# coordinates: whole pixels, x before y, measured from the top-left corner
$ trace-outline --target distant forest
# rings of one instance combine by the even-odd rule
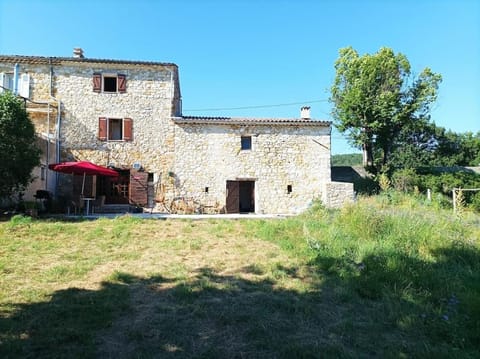
[[[350,154],[342,154],[332,155],[331,162],[331,166],[361,166],[362,164],[362,158],[363,158],[361,153],[354,153]]]

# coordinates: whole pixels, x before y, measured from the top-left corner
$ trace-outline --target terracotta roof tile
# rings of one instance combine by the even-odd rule
[[[22,63],[33,64],[49,64],[58,65],[65,62],[80,63],[90,63],[111,64],[134,65],[138,65],[143,66],[147,65],[168,66],[173,66],[177,67],[177,65],[173,63],[170,63],[147,61],[117,60],[111,59],[78,58],[74,57],[51,57],[35,56],[13,55],[0,55],[0,62]]]
[[[327,121],[312,119],[292,118],[288,119],[282,118],[245,118],[223,117],[213,117],[191,116],[181,116],[183,117],[174,118],[175,123],[190,124],[256,124],[279,125],[293,125],[316,126],[330,126],[332,122]]]

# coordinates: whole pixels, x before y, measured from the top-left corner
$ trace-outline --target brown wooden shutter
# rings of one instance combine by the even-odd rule
[[[118,92],[121,93],[125,93],[126,91],[126,75],[120,74],[117,75],[118,83]]]
[[[226,213],[239,213],[240,211],[239,185],[239,181],[227,181],[226,190],[227,190],[226,203]]]
[[[98,136],[99,140],[104,141],[108,140],[107,139],[107,118],[103,117],[100,117],[99,120],[99,129]]]
[[[123,140],[128,141],[132,141],[133,139],[133,120],[130,118],[124,118],[123,121]]]
[[[101,90],[102,77],[100,73],[94,73],[93,76],[93,91],[98,93],[102,91]]]
[[[130,197],[129,198],[129,203],[139,206],[146,206],[148,201],[148,172],[140,172],[132,170],[130,173],[129,192]]]

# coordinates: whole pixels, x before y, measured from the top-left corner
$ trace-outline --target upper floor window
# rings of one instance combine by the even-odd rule
[[[98,93],[102,92],[107,93],[126,93],[126,75],[120,74],[109,74],[93,73],[93,91]]]
[[[133,138],[133,120],[129,118],[113,118],[99,117],[99,140],[104,141],[131,141]]]
[[[17,92],[21,97],[29,98],[30,92],[30,74],[19,74],[18,79],[17,88]],[[0,93],[5,89],[12,91],[14,91],[14,73],[0,73]]]
[[[251,150],[252,146],[252,137],[250,136],[241,136],[241,150]]]

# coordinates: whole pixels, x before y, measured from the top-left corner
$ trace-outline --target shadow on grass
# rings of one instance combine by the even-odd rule
[[[478,345],[480,308],[479,252],[468,248],[437,250],[435,263],[427,263],[406,257],[394,259],[382,254],[365,258],[363,263],[357,264],[320,256],[308,268],[317,275],[306,276],[293,268],[278,266],[276,272],[293,281],[309,280],[309,289],[302,291],[287,289],[277,280],[265,276],[261,266],[247,266],[238,276],[220,275],[211,268],[201,268],[188,279],[172,279],[159,276],[140,278],[128,273],[115,272],[99,290],[69,289],[54,292],[49,301],[30,304],[11,304],[12,313],[0,313],[0,358],[98,357],[125,358],[138,357],[243,358],[388,357],[435,356],[474,357],[480,353]]]
[[[350,332],[355,333],[355,345],[360,348],[369,342],[374,343],[378,350],[371,348],[371,352],[383,355],[394,355],[446,357],[480,357],[480,251],[474,247],[458,244],[448,248],[440,248],[432,251],[432,261],[428,262],[396,253],[377,253],[365,257],[362,263],[355,263],[345,258],[334,258],[320,255],[310,263],[313,267],[327,275],[329,284],[346,302],[356,303],[357,313],[355,322],[351,324]]]

